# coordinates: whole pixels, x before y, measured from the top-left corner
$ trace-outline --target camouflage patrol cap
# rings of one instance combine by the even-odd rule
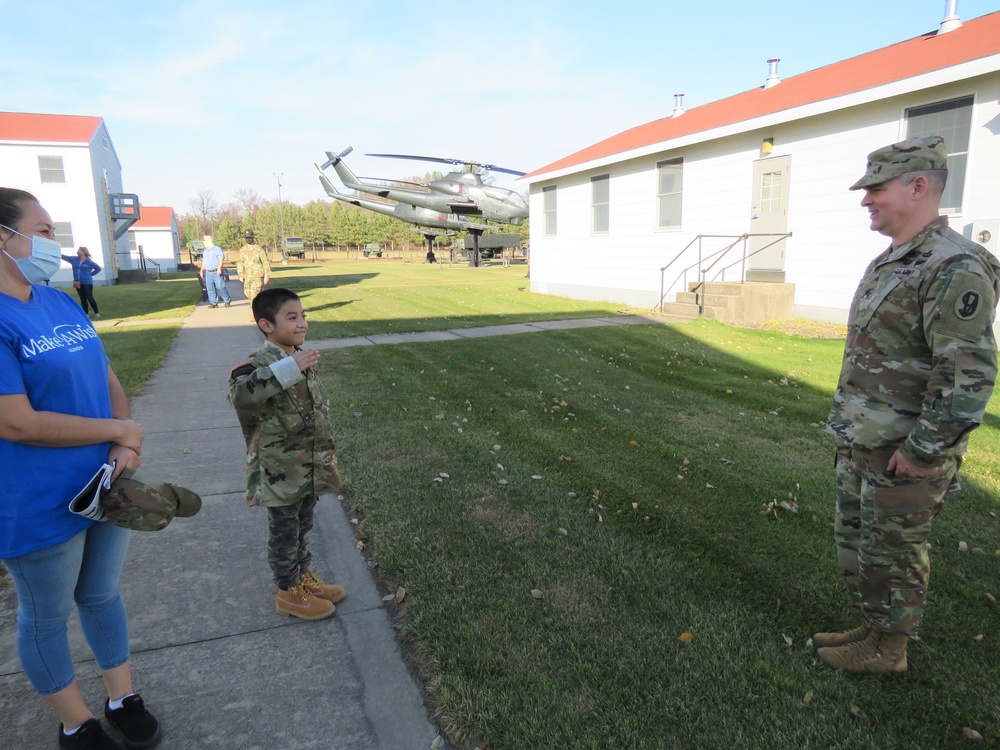
[[[943,137],[935,135],[913,138],[881,148],[869,154],[867,171],[863,177],[850,187],[850,190],[862,189],[883,183],[909,172],[947,169],[947,153]]]
[[[174,517],[191,517],[200,510],[202,504],[200,496],[189,489],[169,483],[144,480],[131,469],[126,469],[112,484],[110,489],[101,497],[101,505],[107,520],[119,526],[139,531],[155,531],[165,528]]]

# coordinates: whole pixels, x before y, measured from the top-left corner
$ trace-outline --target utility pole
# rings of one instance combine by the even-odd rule
[[[277,180],[279,203],[279,215],[281,238],[282,263],[287,265],[287,249],[285,246],[284,240],[285,234],[283,220],[283,205],[281,197],[281,178],[283,174],[272,173]]]

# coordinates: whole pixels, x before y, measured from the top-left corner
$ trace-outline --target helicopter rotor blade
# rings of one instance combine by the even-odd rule
[[[525,172],[472,161],[458,159],[437,157],[428,157],[413,155],[391,154],[366,154],[366,156],[423,161],[451,164],[455,166],[466,166],[477,167],[489,171],[501,172],[511,174],[518,176],[524,176]]]

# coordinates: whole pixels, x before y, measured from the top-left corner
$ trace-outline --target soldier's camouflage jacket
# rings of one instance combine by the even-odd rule
[[[236,263],[237,275],[244,279],[270,277],[270,263],[267,255],[261,246],[254,244],[245,244],[239,249]]]
[[[289,357],[285,350],[267,341],[264,347],[232,370],[229,383],[229,398],[237,413],[247,446],[247,504],[269,507],[290,505],[307,497],[338,490],[342,487],[337,465],[328,396],[316,372],[311,368],[304,375],[287,367],[272,368],[276,363]]]
[[[1000,264],[988,251],[949,228],[946,217],[939,217],[905,245],[888,249],[871,262],[852,301],[842,370],[827,428],[842,444],[855,444],[869,448],[901,444],[903,455],[922,467],[937,467],[948,457],[964,454],[969,432],[979,425],[992,392],[997,371],[997,345],[992,328],[1000,283]]]

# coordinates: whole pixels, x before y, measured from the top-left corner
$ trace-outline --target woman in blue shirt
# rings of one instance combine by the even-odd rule
[[[70,263],[73,269],[74,286],[77,290],[84,313],[89,313],[88,304],[93,307],[94,317],[100,317],[99,309],[93,294],[93,275],[101,272],[101,267],[93,261],[88,248],[80,246],[75,256],[61,255],[62,259]]]
[[[0,465],[7,469],[0,499],[0,558],[13,579],[18,599],[17,649],[28,680],[61,720],[60,748],[122,750],[108,735],[83,701],[76,679],[65,625],[75,602],[82,630],[99,668],[108,694],[103,715],[123,736],[128,748],[150,748],[160,739],[159,725],[132,689],[127,617],[118,586],[130,532],[108,522],[95,522],[68,511],[69,502],[104,462],[116,462],[116,473],[138,466],[144,431],[130,417],[129,403],[89,319],[66,293],[44,284],[59,267],[61,254],[50,215],[29,192],[0,187]]]

